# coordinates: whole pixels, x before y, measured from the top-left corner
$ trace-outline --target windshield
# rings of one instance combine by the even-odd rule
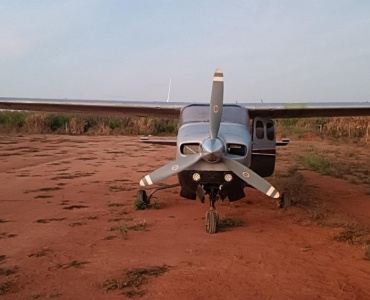
[[[180,126],[184,124],[196,122],[209,122],[209,105],[192,104],[183,108],[181,112],[180,119]],[[245,108],[237,105],[224,105],[223,108],[222,118],[221,122],[226,122],[242,124],[249,124],[249,117]]]

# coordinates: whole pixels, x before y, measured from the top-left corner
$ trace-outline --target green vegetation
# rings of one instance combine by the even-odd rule
[[[154,200],[153,203],[152,203],[148,206],[153,209],[157,210],[161,208],[161,202],[158,200]]]
[[[81,261],[73,260],[73,261],[66,263],[62,264],[58,264],[56,265],[56,269],[60,269],[75,268],[81,268],[85,265],[89,263],[90,262],[85,261]]]
[[[66,219],[67,218],[51,218],[49,219],[39,219],[34,222],[38,223],[45,224],[55,221],[62,221]]]
[[[100,135],[118,134],[127,135],[173,135],[177,133],[178,127],[178,120],[141,117],[98,116],[94,115],[80,115],[62,114],[31,112],[4,111],[0,111],[0,130],[4,132],[15,131],[29,133],[47,133],[70,134],[77,135],[81,134]]]
[[[0,234],[0,239],[7,238],[13,238],[17,236],[17,234],[12,234],[3,232],[1,233]]]
[[[123,278],[115,279],[108,279],[104,281],[102,285],[105,291],[120,290],[124,290],[123,294],[128,298],[139,297],[144,295],[146,291],[144,290],[140,290],[140,287],[144,284],[148,283],[149,277],[157,277],[162,275],[169,270],[169,266],[164,265],[162,266],[156,266],[145,268],[137,268],[127,271],[123,274]]]
[[[353,222],[344,225],[341,232],[338,233],[334,238],[336,241],[343,242],[354,245],[363,245],[369,242],[367,239],[370,232],[368,228],[359,224],[355,222]]]
[[[275,121],[277,132],[282,134],[283,137],[286,136],[296,135],[303,138],[306,135],[317,135],[317,136],[334,138],[349,139],[355,141],[365,141],[367,144],[370,140],[370,117],[334,117],[332,118],[324,118],[280,119]]]
[[[125,239],[126,239],[129,231],[147,231],[148,225],[145,220],[144,220],[137,223],[135,222],[131,225],[123,224],[119,224],[110,228],[110,231],[116,231],[121,234],[122,238]]]
[[[88,206],[84,205],[73,205],[65,207],[62,209],[70,210],[77,209],[88,208]]]
[[[310,170],[326,175],[332,176],[338,178],[345,179],[351,183],[356,184],[369,184],[370,182],[369,177],[370,167],[368,163],[364,162],[360,163],[354,154],[347,154],[346,159],[338,159],[335,152],[321,151],[312,146],[310,146],[307,151],[307,153],[298,157],[298,161],[303,165]]]
[[[328,158],[326,157],[316,149],[312,147],[311,147],[310,151],[307,155],[298,157],[300,158],[297,159],[308,168],[313,171],[326,175],[332,175],[333,171],[333,167],[332,164]]]
[[[0,295],[3,295],[7,293],[12,291],[14,284],[12,282],[8,281],[4,282],[0,282]]]
[[[28,257],[42,257],[46,256],[50,251],[51,253],[51,250],[45,248],[43,249],[42,249],[39,251],[35,253],[29,254]]]
[[[20,128],[24,126],[26,119],[26,118],[29,113],[20,111],[0,111],[0,125],[6,126],[9,127],[16,127]]]
[[[175,135],[178,130],[178,120],[148,117],[101,116],[97,115],[83,115],[63,114],[32,112],[6,111],[0,111],[0,131],[5,132],[38,133],[53,133],[78,135],[82,134],[95,135],[108,135],[112,134],[131,135]],[[275,120],[276,128],[277,133],[285,137],[289,137],[296,134],[299,138],[308,135],[314,135],[325,137],[348,139],[355,141],[362,141],[369,142],[370,128],[370,117],[335,117],[331,118],[301,118],[281,119]],[[301,105],[295,104],[288,106],[300,109]]]
[[[240,220],[233,218],[223,218],[225,219],[220,219],[218,222],[218,227],[221,228],[226,228],[239,227],[244,225],[244,222],[241,220]]]
[[[148,206],[148,205],[144,200],[137,198],[134,203],[134,206],[135,210],[145,210]]]
[[[25,193],[43,192],[47,192],[59,190],[63,189],[60,187],[46,187],[48,188],[43,188],[32,190],[26,190]]]

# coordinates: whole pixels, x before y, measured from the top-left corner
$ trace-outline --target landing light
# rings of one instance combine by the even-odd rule
[[[226,174],[225,173],[224,178],[226,182],[231,182],[233,178],[234,177],[230,174]]]
[[[192,179],[197,182],[201,179],[201,177],[199,173],[195,173],[192,175]]]

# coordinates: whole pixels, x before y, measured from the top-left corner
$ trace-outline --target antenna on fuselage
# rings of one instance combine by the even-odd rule
[[[170,77],[169,84],[168,94],[167,101],[165,102],[169,102],[170,93],[171,87],[171,79]]]

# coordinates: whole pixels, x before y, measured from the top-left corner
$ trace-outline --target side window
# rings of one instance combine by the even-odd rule
[[[259,139],[263,139],[264,137],[264,126],[262,121],[258,120],[256,123],[255,129],[256,131],[256,137]]]
[[[267,122],[266,127],[267,135],[267,139],[271,141],[275,140],[274,139],[274,124],[271,122]]]

